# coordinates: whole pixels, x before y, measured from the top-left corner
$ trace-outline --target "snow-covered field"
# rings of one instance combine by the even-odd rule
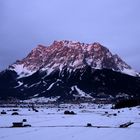
[[[114,110],[108,105],[104,106],[92,105],[82,104],[84,105],[61,105],[54,107],[49,107],[35,108],[39,111],[37,113],[30,108],[18,108],[18,111],[19,115],[11,115],[14,111],[12,110],[16,108],[0,108],[0,112],[4,110],[8,114],[0,114],[0,140],[138,140],[140,137],[140,107],[127,108],[123,109]],[[24,119],[28,120],[23,124],[30,124],[32,127],[21,127],[16,128],[12,127],[12,122],[20,122]],[[131,121],[135,123],[126,128],[119,128],[120,125]],[[73,115],[64,115],[65,110],[73,111],[77,114]],[[87,123],[91,123],[93,127],[86,127]]]

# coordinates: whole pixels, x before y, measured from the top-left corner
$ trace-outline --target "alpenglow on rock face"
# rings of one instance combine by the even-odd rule
[[[88,44],[77,42],[70,41],[64,40],[66,41],[56,41],[51,45],[46,47],[41,45],[34,49],[23,59],[17,61],[4,71],[0,72],[0,98],[5,99],[12,97],[21,99],[38,98],[44,98],[44,96],[47,101],[49,99],[55,101],[73,101],[81,99],[86,100],[92,100],[96,98],[105,98],[110,100],[118,98],[140,97],[140,79],[138,73],[136,72],[120,58],[116,55],[114,55],[105,47],[98,43]]]
[[[88,44],[81,43],[77,42],[68,41],[64,40],[66,41],[54,41],[54,42],[51,46],[47,47],[40,45],[38,45],[38,47],[31,51],[27,57],[20,61],[18,61],[10,67],[10,69],[16,71],[21,77],[26,75],[30,75],[38,70],[47,70],[48,75],[49,74],[54,70],[58,69],[61,71],[66,66],[69,71],[85,67],[86,66],[90,66],[95,69],[112,69],[112,70],[128,74],[134,76],[138,75],[137,74],[134,70],[116,55],[114,55],[105,47],[98,43]]]

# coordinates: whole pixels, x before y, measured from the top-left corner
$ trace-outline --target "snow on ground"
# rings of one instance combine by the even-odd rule
[[[140,107],[127,108],[123,109],[116,110],[110,109],[110,106],[89,105],[85,104],[81,105],[66,105],[62,104],[62,105],[53,106],[48,106],[40,108],[35,108],[39,111],[37,113],[30,108],[18,108],[19,115],[10,115],[14,112],[12,108],[0,108],[0,112],[4,109],[8,114],[0,114],[0,140],[40,140],[60,140],[58,139],[65,140],[117,140],[138,140],[140,136]],[[27,120],[26,124],[30,124],[32,127],[14,128],[11,127],[13,122],[20,122],[24,119],[28,119]],[[119,125],[130,121],[135,123],[127,128],[119,128]],[[65,110],[73,111],[77,114],[73,115],[64,115]],[[87,123],[91,123],[93,127],[86,127]],[[99,126],[103,127],[105,128],[99,128]]]
[[[33,98],[26,100],[24,100],[24,103],[48,103],[50,100],[50,102],[54,102],[58,100],[60,97],[61,96],[57,96],[55,97],[47,97],[49,98],[41,97]],[[33,96],[35,97],[39,95],[37,94],[35,95]]]

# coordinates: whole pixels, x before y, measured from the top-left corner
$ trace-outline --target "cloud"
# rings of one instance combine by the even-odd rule
[[[140,8],[139,10],[140,0],[108,0],[104,1],[98,0],[59,0],[19,0],[0,0],[0,20],[1,18],[0,27],[0,62],[1,64],[0,69],[4,69],[6,65],[8,65],[16,60],[24,57],[38,44],[42,44],[46,45],[50,44],[55,40],[64,40],[62,39],[76,40],[89,43],[97,41],[101,43],[110,49],[114,53],[116,53],[126,60],[126,62],[136,69],[140,70],[139,62],[140,58],[137,54],[140,54],[140,44],[139,40],[140,32]]]

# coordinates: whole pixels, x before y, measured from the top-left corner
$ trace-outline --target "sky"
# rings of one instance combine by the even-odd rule
[[[140,71],[140,10],[140,0],[0,0],[0,70],[3,70],[18,59],[19,60],[23,58],[34,48],[39,44],[48,46],[55,40],[72,40],[87,43],[99,42],[103,45],[107,47],[113,54],[117,54],[126,62],[136,70]]]

